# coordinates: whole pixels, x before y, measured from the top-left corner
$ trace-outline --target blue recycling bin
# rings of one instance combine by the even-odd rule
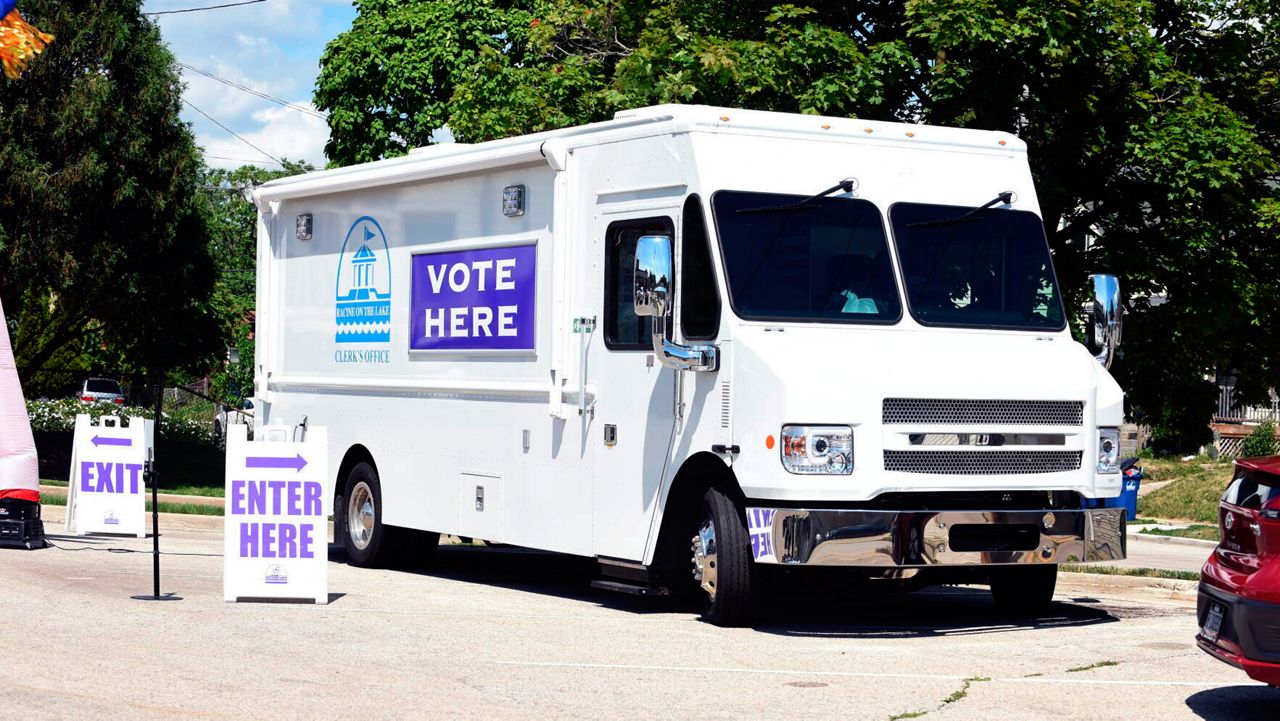
[[[1117,507],[1123,506],[1126,510],[1126,518],[1129,522],[1135,520],[1137,516],[1137,509],[1138,493],[1141,477],[1125,477],[1123,481],[1123,485],[1121,494],[1118,498]]]

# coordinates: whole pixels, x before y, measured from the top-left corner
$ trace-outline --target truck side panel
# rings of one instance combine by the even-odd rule
[[[414,184],[285,201],[265,224],[275,227],[262,271],[277,296],[263,299],[273,319],[262,325],[259,353],[269,423],[297,424],[302,421],[330,427],[331,466],[336,472],[349,448],[359,445],[369,450],[380,474],[385,523],[578,553],[590,553],[591,470],[576,432],[566,432],[566,420],[551,417],[552,341],[553,323],[554,175],[544,164]],[[535,343],[533,352],[478,349],[421,352],[410,349],[411,270],[416,254],[440,254],[436,272],[451,271],[459,252],[518,246],[534,247],[536,312],[531,309]],[[525,185],[525,213],[509,218],[501,213],[504,187]],[[313,239],[295,238],[295,218],[304,212],[312,215]],[[470,283],[481,283],[480,273],[473,268]],[[477,504],[477,486],[483,487],[483,506]]]

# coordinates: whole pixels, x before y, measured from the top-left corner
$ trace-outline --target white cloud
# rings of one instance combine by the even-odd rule
[[[154,16],[165,40],[178,61],[275,98],[309,108],[323,46],[348,27],[355,13],[350,0],[268,0],[245,6],[199,12]],[[183,68],[184,99],[273,156],[308,161],[320,168],[326,163],[322,150],[329,134],[324,122]],[[209,164],[220,167],[237,166],[262,155],[190,108],[184,108],[183,118],[192,124],[199,143],[206,149]],[[144,13],[200,6],[201,0],[146,0]],[[263,158],[259,164],[275,167]]]
[[[307,160],[317,167],[324,167],[323,147],[328,138],[328,128],[324,121],[307,114],[277,106],[252,113],[253,120],[261,126],[255,130],[238,133],[247,141],[277,158],[286,158],[290,160]],[[221,135],[197,136],[197,140],[209,155],[207,162],[212,167],[231,168],[238,167],[253,159],[260,159],[255,163],[270,167],[276,167],[243,141],[221,132]],[[309,102],[303,106],[313,110]]]

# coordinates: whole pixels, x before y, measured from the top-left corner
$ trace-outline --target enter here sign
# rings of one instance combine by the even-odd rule
[[[303,442],[293,442],[293,427],[258,428],[254,442],[247,439],[247,426],[235,423],[228,428],[225,499],[226,503],[224,542],[224,600],[231,601],[248,598],[281,598],[314,599],[316,603],[327,603],[328,501],[324,492],[327,476],[327,428],[307,426]]]

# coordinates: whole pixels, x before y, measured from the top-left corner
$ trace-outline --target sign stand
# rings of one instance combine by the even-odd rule
[[[224,599],[228,602],[283,599],[312,600],[318,604],[328,604],[327,568],[328,564],[327,521],[332,500],[327,497],[328,463],[327,428],[312,426],[299,426],[304,439],[297,441],[294,427],[272,426],[256,429],[254,441],[248,440],[246,425],[236,424],[228,427],[226,465],[226,505],[224,543]]]
[[[153,445],[146,463],[145,472],[146,484],[151,488],[152,506],[153,569],[153,592],[152,596],[142,595],[137,595],[130,597],[135,600],[154,601],[167,601],[182,600],[182,597],[171,594],[162,596],[160,592],[160,563],[158,515],[158,476]],[[162,383],[157,389],[155,419],[162,419],[162,412],[164,388]]]
[[[145,466],[153,448],[154,422],[140,417],[130,417],[129,427],[122,426],[118,417],[102,416],[96,424],[87,414],[80,414],[76,418],[67,500],[66,531],[72,535],[100,534],[129,535],[146,538],[145,505]]]

